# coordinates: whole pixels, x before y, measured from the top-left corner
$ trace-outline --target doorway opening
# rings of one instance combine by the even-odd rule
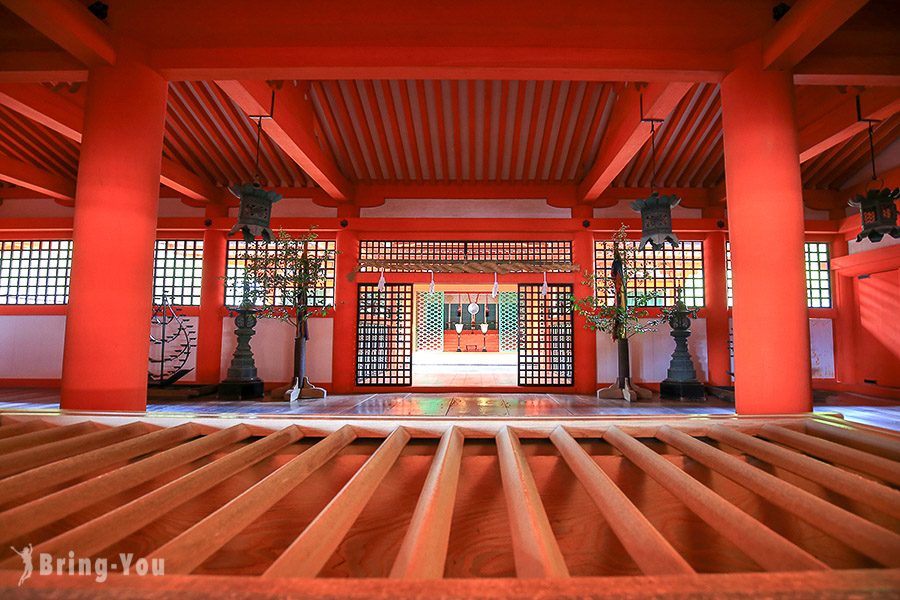
[[[435,286],[434,292],[429,291],[429,285],[415,285],[414,290],[415,304],[413,334],[413,387],[482,387],[486,388],[513,387],[518,386],[518,345],[519,341],[518,294],[517,285],[500,285],[496,298],[492,296],[491,285],[453,285]]]

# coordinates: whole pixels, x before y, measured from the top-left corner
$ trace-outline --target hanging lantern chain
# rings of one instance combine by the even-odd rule
[[[643,94],[641,93],[639,97],[640,119],[641,122],[649,122],[651,125],[651,134],[650,138],[651,146],[651,172],[650,185],[651,193],[655,188],[656,166],[655,143],[655,139],[656,125],[664,122],[664,119],[648,118],[644,117],[643,102]]]
[[[275,90],[273,89],[271,93],[270,110],[268,115],[251,115],[250,118],[256,120],[257,126],[257,135],[255,155],[255,166],[254,183],[259,183],[261,176],[259,164],[261,144],[262,122],[263,119],[272,119],[274,116]]]
[[[865,122],[867,126],[868,141],[872,174],[871,181],[878,181],[875,160],[875,153],[873,137],[873,125],[881,122],[880,120],[863,118],[862,116],[860,95],[857,93],[856,100],[856,109],[858,122]]]

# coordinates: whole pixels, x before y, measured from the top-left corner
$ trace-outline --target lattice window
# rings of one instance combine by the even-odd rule
[[[814,242],[805,242],[804,247],[805,267],[807,290],[807,308],[832,308],[830,268],[830,251],[828,243]],[[726,243],[726,277],[727,307],[733,307],[733,278],[730,241]]]
[[[376,285],[358,284],[357,358],[356,383],[360,386],[382,385],[387,386],[412,385],[412,332],[413,286],[409,284],[388,284],[383,292],[379,292]]]
[[[702,307],[705,303],[705,296],[703,262],[703,243],[699,241],[682,241],[677,249],[667,246],[661,250],[653,250],[649,246],[642,251],[635,250],[638,242],[628,242],[628,248],[634,251],[634,259],[631,265],[635,272],[627,281],[628,300],[630,304],[637,295],[653,291],[659,292],[659,296],[651,301],[648,306],[668,306],[674,304],[676,287],[682,287],[681,297],[688,307]],[[613,243],[609,241],[595,241],[595,273],[606,275],[610,272],[613,260]],[[611,291],[607,298],[607,303],[615,302]]]
[[[516,292],[506,291],[499,292],[498,307],[499,348],[501,352],[516,352],[518,348],[518,297]]]
[[[520,386],[566,386],[574,384],[574,363],[573,314],[570,300],[573,290],[571,285],[550,285],[546,296],[541,296],[541,284],[519,284],[518,289],[519,335],[518,354],[518,382]]]
[[[266,243],[261,241],[249,243],[238,240],[229,240],[227,251],[225,302],[226,306],[236,306],[241,303],[242,291],[238,283],[243,276],[244,258],[245,252],[265,252],[275,255],[278,247],[273,243]],[[327,252],[331,253],[332,259],[325,262],[325,272],[317,287],[313,288],[308,295],[309,306],[315,307],[334,306],[335,259],[334,261],[335,241],[318,239],[308,242],[308,252],[321,256]],[[270,305],[279,306],[285,304],[280,294],[273,294],[267,301]],[[294,245],[298,254],[302,252],[302,242]]]
[[[417,292],[416,299],[417,316],[416,321],[416,351],[443,351],[444,347],[444,292]]]
[[[72,242],[68,240],[24,240],[22,241],[0,241],[0,304],[55,305],[66,304],[68,299],[72,254]]]
[[[572,241],[447,241],[365,240],[360,242],[360,261],[388,261],[395,262],[414,261],[444,263],[457,263],[486,261],[536,263],[572,263]],[[385,269],[386,271],[403,272],[411,272],[417,269]],[[374,271],[379,269],[362,266],[361,271]]]
[[[832,307],[831,291],[829,245],[825,243],[813,242],[806,242],[804,247],[805,255],[805,266],[807,289],[807,302],[809,308],[828,308]]]
[[[154,283],[154,302],[160,302],[164,293],[167,295],[170,303],[174,305],[191,306],[199,306],[201,293],[203,244],[202,240],[157,240],[155,247],[153,279]]]

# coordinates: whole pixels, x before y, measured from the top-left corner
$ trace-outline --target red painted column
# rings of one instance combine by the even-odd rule
[[[597,388],[597,339],[596,332],[585,327],[586,319],[581,315],[576,314],[574,325],[574,347],[575,391],[581,394],[594,394]],[[573,274],[573,294],[579,298],[589,296],[595,292],[589,282],[585,285],[584,272],[593,273],[594,261],[594,241],[592,232],[587,230],[574,233],[573,241],[573,261],[580,266],[580,271]]]
[[[728,213],[733,275],[733,320],[735,351],[736,412],[743,414],[790,413],[812,411],[810,352],[803,250],[804,234],[803,207],[791,72],[764,71],[761,66],[761,44],[757,42],[743,48],[738,52],[736,69],[726,76],[721,85]]]
[[[330,393],[343,394],[352,393],[355,386],[356,362],[356,339],[358,300],[355,272],[358,267],[359,253],[358,235],[349,225],[337,233],[335,246],[338,253],[335,266],[335,305],[333,325],[332,388]],[[339,218],[358,216],[358,207],[340,207],[338,213]]]
[[[224,278],[226,271],[227,239],[226,231],[214,229],[212,224],[205,229],[203,240],[203,253],[200,310],[199,315],[197,358],[197,382],[209,384],[218,383],[221,379],[221,366],[222,334],[224,307]],[[228,216],[228,210],[226,206],[209,204],[206,209],[205,215],[208,220]]]
[[[706,290],[705,308],[708,364],[708,382],[714,385],[726,386],[731,384],[730,369],[729,334],[729,318],[727,306],[726,271],[726,236],[724,230],[708,233],[704,243],[704,275]]]
[[[115,67],[98,67],[91,70],[88,78],[83,141],[80,154],[74,216],[73,257],[63,362],[61,408],[66,409],[141,411],[146,407],[150,320],[152,301],[152,274],[167,89],[167,82],[151,69],[121,59]]]
[[[835,288],[835,298],[836,318],[833,323],[836,381],[845,384],[856,384],[861,383],[858,377],[856,358],[856,337],[858,332],[859,310],[855,278],[842,276],[840,271],[833,271],[833,284]],[[832,258],[839,258],[848,254],[848,242],[844,239],[837,239],[832,244]]]

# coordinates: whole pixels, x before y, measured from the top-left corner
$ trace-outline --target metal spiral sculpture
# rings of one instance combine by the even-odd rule
[[[193,325],[182,317],[176,307],[172,305],[167,295],[163,293],[160,302],[154,304],[154,310],[151,318],[150,349],[148,380],[149,385],[156,387],[165,387],[171,385],[193,370],[184,368],[196,343],[196,333]]]

